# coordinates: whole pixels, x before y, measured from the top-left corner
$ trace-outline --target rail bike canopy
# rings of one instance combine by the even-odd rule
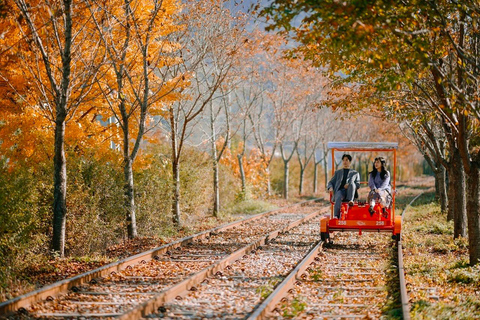
[[[333,149],[341,151],[390,151],[398,149],[398,143],[394,142],[327,142],[327,149]]]

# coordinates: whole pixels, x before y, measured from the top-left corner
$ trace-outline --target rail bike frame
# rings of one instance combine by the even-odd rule
[[[342,202],[340,219],[334,218],[332,196],[330,192],[331,213],[321,218],[320,225],[321,239],[324,241],[330,238],[330,233],[337,231],[358,231],[360,235],[365,231],[372,232],[391,232],[393,240],[400,240],[401,226],[401,216],[395,216],[395,192],[397,155],[398,143],[386,142],[330,142],[326,145],[331,152],[332,168],[332,177],[335,172],[335,151],[348,152],[368,152],[393,153],[393,175],[391,180],[392,190],[392,200],[391,207],[386,209],[384,215],[378,202],[374,207],[375,214],[371,215],[369,211],[370,205],[365,201],[360,201],[356,198],[353,206],[349,206],[347,202]],[[369,182],[361,182],[361,184],[366,184]]]

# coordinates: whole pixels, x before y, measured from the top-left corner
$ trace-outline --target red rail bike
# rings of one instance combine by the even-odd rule
[[[401,216],[395,216],[395,190],[397,155],[398,144],[389,142],[373,143],[375,142],[328,142],[328,149],[331,150],[332,168],[332,177],[335,171],[335,151],[348,152],[375,152],[379,154],[389,153],[393,153],[393,165],[391,168],[391,182],[392,190],[391,194],[392,198],[391,205],[382,210],[379,203],[376,203],[374,207],[374,215],[370,214],[369,209],[370,206],[365,199],[356,198],[354,202],[354,206],[350,206],[347,202],[342,202],[340,219],[334,218],[333,211],[332,193],[330,193],[331,213],[321,218],[320,226],[321,238],[324,242],[330,239],[331,232],[350,231],[359,232],[360,235],[363,232],[387,232],[392,234],[392,238],[399,242],[401,231]],[[361,182],[361,184],[367,184],[367,182]]]

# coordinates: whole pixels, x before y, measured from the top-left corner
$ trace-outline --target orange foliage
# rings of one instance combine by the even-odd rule
[[[268,177],[266,169],[267,167],[265,160],[261,153],[257,148],[252,148],[247,156],[243,156],[243,165],[245,173],[245,177],[249,186],[256,190],[265,190]],[[220,163],[231,169],[235,177],[240,178],[240,170],[237,155],[243,148],[243,143],[240,142],[236,148],[226,148],[223,156],[220,161]],[[258,194],[257,192],[253,192],[253,195]]]
[[[22,163],[26,165],[53,159],[55,120],[55,100],[51,93],[50,83],[37,48],[32,43],[30,30],[15,4],[10,0],[2,1],[2,13],[6,15],[0,18],[0,155],[8,160],[8,165],[13,168],[17,164]],[[74,2],[73,17],[74,32],[81,41],[75,42],[75,50],[72,62],[72,89],[68,98],[65,138],[66,149],[81,153],[89,153],[104,159],[116,156],[119,162],[122,157],[121,153],[111,149],[112,142],[117,148],[124,142],[122,127],[114,123],[105,121],[113,116],[113,112],[119,101],[111,101],[111,105],[101,97],[101,90],[111,96],[111,91],[116,89],[116,76],[114,70],[104,63],[106,48],[101,43],[95,24],[95,19],[101,20],[102,10],[92,11],[82,2]],[[158,80],[153,71],[153,66],[160,68],[166,65],[177,63],[179,58],[169,54],[176,49],[176,44],[169,42],[164,36],[182,28],[175,25],[175,13],[180,10],[180,3],[175,0],[162,1],[162,8],[149,35],[155,34],[155,39],[148,44],[149,63],[153,64],[150,69],[151,103],[146,121],[146,128],[153,123],[153,116],[163,116],[167,105],[180,98],[179,93],[173,88],[188,85],[190,76],[184,75],[178,79]],[[132,40],[124,63],[131,67],[128,74],[131,78],[130,82],[122,88],[122,95],[131,103],[126,105],[128,113],[133,113],[132,123],[139,120],[138,103],[134,97],[139,94],[142,77],[141,41],[147,35],[148,21],[153,8],[153,1],[132,1],[132,5],[135,9],[135,31],[139,41]],[[57,84],[61,82],[61,60],[53,38],[54,33],[49,18],[59,7],[57,2],[47,5],[44,1],[36,0],[28,3],[36,8],[31,14],[33,22],[37,27],[49,57],[53,76]],[[110,16],[118,14],[121,18],[124,1],[111,0],[101,3],[109,8]],[[124,31],[120,23],[115,23],[108,40],[120,46]],[[87,71],[102,65],[97,76],[98,86]],[[129,125],[129,133],[133,138],[138,132],[138,125]],[[149,166],[150,160],[139,158],[136,167]],[[147,138],[151,142],[156,142],[156,138]],[[96,150],[90,153],[87,149]]]
[[[175,22],[175,15],[181,8],[179,1],[175,0],[161,1],[161,8],[155,7],[153,1],[130,1],[130,9],[126,8],[123,1],[113,0],[99,5],[105,14],[96,18],[100,25],[102,44],[107,54],[107,61],[102,66],[97,80],[98,86],[102,94],[99,99],[104,106],[100,111],[103,119],[118,119],[119,123],[111,128],[110,139],[118,146],[123,146],[126,135],[129,142],[128,149],[130,154],[135,160],[134,144],[141,140],[153,143],[158,142],[154,137],[144,136],[141,127],[149,128],[154,126],[154,116],[166,117],[168,108],[172,103],[182,97],[178,90],[188,85],[191,75],[183,74],[170,79],[158,70],[181,62],[181,58],[171,53],[179,49],[179,45],[169,40],[168,35],[184,28]],[[134,162],[135,167],[148,166],[148,159],[139,159],[139,163]],[[145,97],[145,89],[150,93]],[[123,131],[128,126],[128,133]]]
[[[42,1],[29,1],[29,5],[36,8],[31,13],[32,22],[35,26],[49,60],[48,65],[52,71],[52,80],[48,76],[38,49],[33,43],[31,30],[27,27],[27,23],[13,2],[6,1],[7,14],[0,22],[0,105],[0,155],[7,159],[10,169],[21,163],[28,165],[53,159],[55,122],[58,114],[55,96],[52,89],[54,81],[55,90],[59,90],[59,85],[62,81],[62,60],[55,40],[51,17],[59,8],[58,2],[48,5]],[[67,149],[83,152],[88,148],[99,150],[93,154],[103,157],[103,153],[109,153],[108,126],[102,126],[97,119],[97,108],[99,103],[94,100],[98,94],[91,86],[90,70],[103,59],[95,44],[96,38],[92,32],[93,28],[87,8],[76,2],[73,12],[74,30],[76,34],[75,51],[72,56],[71,77],[71,89],[67,96],[65,140]]]

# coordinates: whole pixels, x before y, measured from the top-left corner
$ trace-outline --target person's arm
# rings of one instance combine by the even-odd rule
[[[373,175],[370,172],[369,176],[368,185],[371,190],[375,190],[376,188],[374,181]]]
[[[333,176],[330,180],[327,185],[327,190],[330,189],[333,191],[334,187],[336,183],[336,179],[337,173],[335,172]]]
[[[355,174],[354,184],[355,183],[357,189],[360,188],[360,175],[357,171]]]
[[[381,185],[377,188],[381,190],[389,189],[390,179],[390,174],[387,170],[387,174],[385,175],[385,179],[383,180],[382,181]]]

